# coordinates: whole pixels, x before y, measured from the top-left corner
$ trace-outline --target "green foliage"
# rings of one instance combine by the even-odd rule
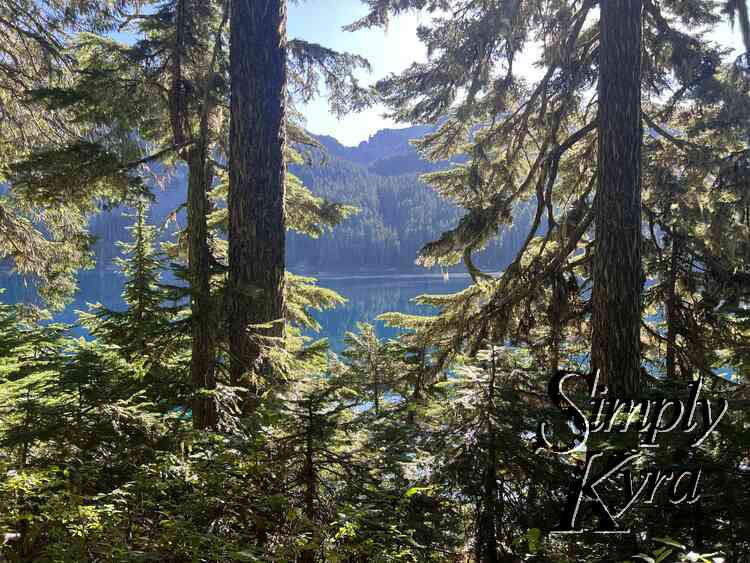
[[[411,152],[405,152],[403,157],[408,160],[408,167],[399,170],[397,163],[388,162],[388,157],[372,161],[368,167],[355,161],[359,158],[367,158],[363,148],[350,155],[336,155],[342,149],[334,145],[330,147],[331,156],[327,163],[294,170],[316,195],[331,201],[346,201],[356,205],[360,212],[337,227],[334,232],[322,234],[316,241],[292,233],[289,238],[288,251],[291,265],[304,270],[329,272],[336,271],[350,273],[354,270],[373,270],[394,269],[405,271],[416,269],[414,258],[421,247],[442,230],[447,229],[458,216],[458,208],[429,189],[411,169],[428,163]],[[522,240],[522,231],[519,226],[509,228],[503,241],[496,241],[478,258],[479,263],[493,267],[507,263]],[[522,212],[518,220],[521,227],[530,217]]]
[[[420,296],[417,302],[437,309],[433,317],[388,313],[381,319],[403,330],[396,340],[381,341],[369,324],[348,335],[340,358],[302,331],[319,329],[312,312],[340,305],[344,299],[305,276],[287,275],[287,330],[282,338],[260,339],[265,363],[245,386],[230,386],[225,319],[228,66],[222,2],[37,2],[14,0],[15,11],[0,6],[0,28],[8,38],[0,47],[0,150],[0,180],[9,184],[0,198],[0,258],[11,258],[19,272],[37,278],[51,303],[59,305],[74,288],[74,271],[90,262],[86,215],[110,204],[129,204],[130,238],[116,263],[126,278],[121,312],[94,305],[79,317],[91,340],[73,337],[71,327],[49,323],[37,309],[0,304],[0,558],[15,562],[188,561],[519,561],[745,561],[750,555],[746,368],[750,366],[748,161],[748,84],[742,66],[695,31],[718,24],[724,7],[746,29],[747,11],[740,3],[644,1],[644,272],[643,362],[654,400],[683,395],[685,383],[706,375],[705,397],[730,400],[729,413],[698,449],[678,440],[644,454],[643,464],[681,470],[686,460],[704,468],[704,493],[696,505],[638,507],[628,519],[636,533],[614,540],[585,535],[574,541],[552,535],[584,452],[557,455],[534,448],[540,421],[550,422],[553,441],[566,442],[577,434],[546,396],[550,373],[559,368],[586,370],[589,341],[594,167],[596,108],[588,101],[598,76],[595,2],[367,0],[371,12],[351,27],[380,26],[402,11],[425,8],[432,17],[418,31],[431,57],[379,83],[377,88],[397,118],[432,124],[416,144],[423,161],[402,148],[379,153],[378,138],[352,150],[305,133],[293,108],[287,126],[290,141],[287,208],[294,252],[313,267],[355,260],[345,249],[362,249],[358,264],[399,268],[405,255],[427,266],[464,264],[475,283],[457,294]],[[196,291],[187,257],[188,231],[164,232],[149,223],[148,192],[173,175],[181,181],[197,138],[209,145],[209,312],[202,318],[215,350],[216,388],[188,379]],[[360,109],[374,98],[355,78],[367,61],[299,40],[289,42],[289,97],[305,103],[325,87],[334,112]],[[540,44],[541,79],[527,83],[513,71],[516,58],[533,39]],[[213,432],[191,430],[195,397],[212,401],[221,419]],[[120,25],[138,32],[137,42],[125,46],[105,35]],[[325,145],[331,158],[327,167],[309,161]],[[571,391],[585,405],[585,391]]]
[[[587,371],[590,342],[592,260],[597,250],[592,211],[597,174],[597,109],[595,101],[600,40],[596,2],[443,2],[367,0],[371,12],[352,27],[385,26],[391,17],[408,10],[425,10],[432,18],[418,31],[429,58],[379,82],[377,88],[397,120],[441,125],[428,133],[415,143],[422,156],[437,162],[465,154],[468,159],[423,177],[438,193],[462,208],[464,214],[419,252],[418,261],[427,266],[463,262],[475,284],[454,295],[422,296],[418,301],[438,308],[436,316],[418,317],[395,312],[380,317],[391,325],[412,331],[404,340],[433,348],[438,367],[481,357],[480,351],[501,342],[529,352],[540,375],[569,367]],[[721,22],[723,3],[689,2],[645,2],[644,6],[642,95],[644,120],[642,197],[644,292],[642,364],[652,393],[665,393],[702,376],[711,380],[711,391],[739,402],[720,444],[694,455],[716,469],[713,475],[736,494],[735,474],[747,475],[731,443],[744,441],[743,389],[746,382],[745,338],[750,256],[747,251],[747,162],[748,85],[745,65],[703,35]],[[634,518],[633,528],[677,536],[688,545],[696,533],[702,546],[728,546],[724,530],[702,533],[691,511],[679,510]],[[521,227],[523,241],[509,264],[479,267],[473,257],[528,209],[533,217]],[[502,547],[490,524],[513,511],[516,497],[512,494],[496,504],[481,504],[474,538],[481,557],[493,561],[493,546]],[[539,76],[529,81],[517,74],[517,57],[534,42],[539,46]],[[626,542],[587,546],[585,560],[630,553]],[[733,528],[746,526],[735,505],[715,505],[706,498],[701,509],[723,514]],[[582,555],[574,546],[543,542],[554,560],[574,560]],[[522,533],[525,515],[519,514],[508,521],[519,545],[532,542]],[[729,3],[728,12],[747,16],[745,3]],[[733,542],[731,560],[744,558],[746,547]],[[554,491],[554,471],[543,478]],[[502,453],[517,451],[511,443],[503,443]],[[518,433],[498,430],[505,441]],[[458,474],[471,472],[467,464]],[[473,388],[485,387],[478,379]]]
[[[157,362],[159,355],[170,356],[164,349],[176,337],[173,333],[172,326],[177,319],[181,309],[176,302],[171,308],[165,305],[169,299],[176,301],[178,296],[160,284],[164,260],[156,248],[156,231],[154,227],[146,223],[148,208],[142,201],[133,216],[134,223],[130,228],[132,243],[119,243],[124,256],[115,260],[126,280],[123,291],[123,299],[128,307],[123,311],[104,310],[100,304],[94,305],[90,313],[80,313],[81,322],[91,334],[105,342],[119,347],[125,357],[141,358],[150,356]]]
[[[91,241],[86,230],[86,214],[94,210],[101,196],[122,195],[126,185],[138,181],[116,167],[110,145],[114,139],[126,140],[112,131],[96,130],[74,120],[74,116],[58,107],[51,108],[38,96],[38,92],[56,92],[67,88],[74,77],[73,57],[68,48],[71,34],[79,32],[106,32],[114,27],[118,11],[140,2],[100,0],[81,2],[74,0],[18,0],[0,7],[0,34],[4,38],[0,50],[0,107],[4,116],[0,123],[0,181],[3,185],[0,201],[0,257],[6,266],[13,266],[28,281],[36,285],[48,305],[58,309],[75,290],[75,271],[91,265],[89,249]],[[101,168],[114,178],[111,186],[105,187],[98,179]],[[93,182],[75,181],[77,173]]]

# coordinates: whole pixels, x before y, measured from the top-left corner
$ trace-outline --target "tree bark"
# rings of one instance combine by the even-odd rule
[[[497,516],[496,512],[498,501],[497,476],[497,453],[494,445],[490,445],[482,479],[482,497],[480,504],[478,523],[478,542],[476,556],[478,563],[498,563],[497,534]],[[494,436],[488,436],[488,440],[494,440]]]
[[[673,381],[676,377],[677,370],[676,353],[677,325],[678,319],[678,299],[677,290],[678,264],[680,249],[678,240],[673,237],[672,242],[666,304],[667,338],[666,369],[667,377]]]
[[[486,431],[487,448],[482,479],[481,499],[479,501],[478,511],[476,557],[477,563],[498,563],[498,549],[497,526],[499,520],[497,512],[499,507],[497,480],[497,458],[498,454],[495,442],[496,430],[493,423],[493,417],[495,410],[496,360],[496,351],[493,343],[491,350],[491,370],[487,393]]]
[[[217,422],[217,412],[213,398],[202,396],[200,391],[215,389],[215,344],[212,336],[210,280],[211,275],[207,220],[208,207],[207,192],[213,182],[213,173],[208,163],[208,145],[207,114],[208,108],[204,107],[198,139],[193,139],[189,126],[183,69],[188,21],[187,15],[191,7],[187,0],[180,0],[176,5],[175,42],[172,57],[172,71],[169,104],[170,121],[174,145],[183,145],[191,139],[195,143],[180,153],[188,167],[187,227],[188,241],[188,274],[190,285],[191,319],[191,349],[190,380],[194,396],[191,407],[193,427],[200,430],[214,427]]]
[[[592,304],[592,368],[600,370],[600,380],[607,383],[613,397],[637,396],[641,385],[640,352],[640,336],[643,278],[641,260],[641,154],[642,136],[641,113],[641,72],[642,0],[601,0],[599,63],[600,69],[598,99],[598,186],[595,203],[596,249],[594,261]]]
[[[206,143],[204,139],[188,151],[188,167],[189,171],[188,188],[188,248],[189,271],[191,286],[192,336],[191,381],[195,395],[192,407],[193,428],[202,430],[215,427],[217,423],[217,410],[214,398],[201,395],[202,391],[216,389],[215,370],[215,345],[212,333],[215,324],[211,320],[213,306],[210,291],[211,268],[207,221],[208,207],[207,191],[212,186],[213,174],[208,163]]]
[[[302,480],[304,484],[304,495],[305,515],[310,523],[316,522],[315,500],[318,479],[314,461],[313,425],[317,423],[315,419],[311,401],[308,407],[308,426],[306,432],[306,441],[305,460],[303,470]],[[305,549],[300,554],[299,563],[314,563],[315,559],[315,549]]]
[[[736,3],[737,14],[739,22],[747,57],[746,64],[750,64],[750,18],[748,14],[748,9],[747,0],[738,0]]]
[[[233,383],[240,383],[248,372],[260,372],[263,368],[260,364],[263,338],[283,336],[285,309],[284,289],[285,281],[285,153],[286,136],[285,127],[287,75],[286,66],[286,0],[232,1],[231,16],[231,50],[230,54],[231,96],[229,219],[229,271],[227,306],[230,346],[230,370]],[[261,329],[254,325],[273,323],[272,328]]]

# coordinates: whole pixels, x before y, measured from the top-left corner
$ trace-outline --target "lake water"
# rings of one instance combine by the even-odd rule
[[[431,314],[435,312],[428,306],[419,305],[413,302],[414,297],[425,294],[445,294],[461,291],[471,283],[468,274],[451,274],[447,281],[440,275],[391,275],[376,276],[320,276],[319,285],[332,289],[347,299],[346,303],[332,310],[312,313],[321,326],[320,333],[308,335],[320,338],[328,338],[333,351],[340,352],[344,349],[344,336],[347,331],[355,331],[358,322],[372,323],[381,339],[397,336],[397,329],[388,328],[381,322],[374,320],[382,313],[395,311],[414,314]],[[124,304],[121,298],[123,279],[121,275],[112,272],[91,271],[81,273],[79,277],[80,290],[71,304],[63,311],[55,316],[56,321],[73,324],[77,321],[76,310],[87,310],[87,303],[98,302],[111,309],[122,309]],[[25,285],[22,279],[16,276],[2,276],[0,280],[0,288],[6,289],[0,296],[0,302],[11,303],[34,301],[36,297],[34,289]],[[739,381],[739,374],[727,365],[714,370],[716,375],[734,382]],[[85,330],[79,327],[74,329],[75,334],[86,336]]]
[[[349,301],[333,310],[313,313],[323,329],[315,336],[328,338],[333,350],[341,352],[346,331],[355,331],[357,322],[367,322],[375,324],[379,336],[388,338],[396,335],[398,331],[386,327],[375,319],[379,314],[395,311],[407,313],[432,314],[431,307],[416,305],[412,300],[421,294],[444,294],[460,291],[470,284],[469,275],[451,274],[447,281],[440,275],[420,275],[344,276],[319,277],[319,285],[336,291]],[[87,303],[101,303],[109,309],[120,309],[124,306],[121,296],[123,279],[118,273],[91,271],[81,273],[79,277],[80,290],[71,304],[62,312],[55,316],[55,320],[67,323],[75,323],[77,319],[75,310],[87,310]],[[0,282],[5,291],[0,297],[4,303],[14,303],[34,300],[36,292],[17,277],[4,277]],[[85,334],[80,327],[77,334]]]

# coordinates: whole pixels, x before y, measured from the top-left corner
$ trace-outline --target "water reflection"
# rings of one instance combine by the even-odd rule
[[[470,282],[469,276],[453,274],[447,281],[441,275],[395,275],[346,277],[342,276],[321,277],[318,282],[322,286],[335,290],[347,299],[347,303],[333,310],[313,313],[323,329],[313,336],[328,338],[334,351],[342,351],[345,332],[355,330],[358,322],[374,323],[380,337],[391,337],[397,334],[397,330],[388,328],[379,322],[375,323],[375,318],[382,313],[393,311],[428,314],[432,314],[431,307],[414,304],[411,299],[426,293],[441,294],[457,292],[468,286]],[[92,271],[81,273],[79,277],[79,291],[66,309],[55,316],[57,322],[76,323],[76,310],[86,310],[89,303],[102,303],[105,307],[118,310],[125,307],[121,297],[123,282],[122,276],[114,272]],[[5,291],[0,298],[4,303],[37,302],[37,297],[34,289],[17,276],[5,276],[0,281],[0,287],[4,287]],[[86,337],[85,331],[79,327],[75,333]]]
[[[396,311],[411,314],[431,314],[435,311],[431,307],[412,303],[413,298],[423,294],[443,294],[457,292],[467,287],[471,281],[468,275],[451,275],[450,280],[445,280],[440,276],[427,275],[423,276],[391,276],[373,277],[323,278],[319,280],[320,285],[335,290],[349,301],[336,309],[314,314],[322,327],[321,336],[329,338],[332,349],[338,351],[343,350],[343,339],[346,332],[355,330],[357,322],[367,322],[375,324],[379,337],[394,337],[398,330],[385,327],[383,323],[375,322],[375,318],[382,313]]]

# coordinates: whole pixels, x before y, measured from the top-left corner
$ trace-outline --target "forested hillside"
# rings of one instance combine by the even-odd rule
[[[289,166],[291,170],[316,194],[329,200],[356,206],[360,212],[348,219],[333,232],[328,232],[316,239],[292,232],[287,241],[288,262],[291,270],[303,273],[342,273],[398,271],[426,271],[414,263],[420,249],[456,222],[460,215],[458,207],[441,197],[419,178],[425,173],[448,168],[466,159],[458,157],[454,161],[430,162],[421,157],[410,142],[434,128],[424,126],[392,130],[381,130],[356,147],[345,147],[331,137],[318,137],[323,149],[310,150],[310,164]],[[178,170],[165,177],[163,171],[155,169],[155,203],[151,209],[151,217],[156,225],[165,225],[165,233],[173,233],[185,216],[184,211],[178,213],[177,224],[165,224],[170,214],[181,209],[186,193],[185,175]],[[110,268],[117,253],[116,241],[127,240],[128,219],[120,208],[92,216],[91,231],[98,239],[96,250],[98,268]],[[531,213],[519,213],[513,226],[506,229],[501,238],[493,241],[476,262],[483,267],[495,271],[506,267],[522,242],[523,232],[531,219]]]
[[[2,0],[0,18],[0,261],[16,270],[4,280],[0,313],[0,563],[750,563],[750,17],[747,0],[306,0]],[[395,124],[420,126],[381,130],[355,148],[313,134],[305,129],[320,100],[330,124],[347,115],[374,132],[374,113],[384,110]],[[109,297],[92,304],[79,288],[97,256],[119,273],[95,272]],[[329,45],[359,47],[391,30],[396,49],[376,61]],[[462,275],[395,275],[415,266],[429,270],[462,269]],[[335,271],[356,275],[306,276]]]

